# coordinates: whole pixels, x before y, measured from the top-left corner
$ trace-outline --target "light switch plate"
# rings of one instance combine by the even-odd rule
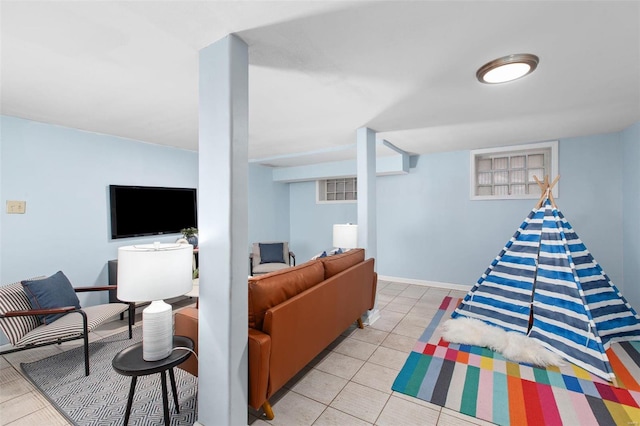
[[[6,210],[8,214],[24,214],[26,211],[26,201],[22,201],[8,200],[6,203]]]

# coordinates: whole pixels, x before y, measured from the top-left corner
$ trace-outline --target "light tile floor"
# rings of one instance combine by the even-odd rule
[[[381,316],[373,325],[360,329],[353,325],[348,329],[271,399],[275,418],[269,422],[257,411],[250,409],[249,423],[253,426],[274,425],[350,425],[408,426],[413,425],[437,425],[441,426],[486,425],[492,424],[433,404],[392,391],[391,387],[414,345],[437,311],[443,296],[463,297],[466,293],[439,288],[383,281],[379,281],[377,303]]]
[[[348,329],[270,400],[276,417],[268,422],[259,411],[248,409],[248,422],[253,426],[271,425],[320,426],[336,425],[343,426],[371,425],[388,426],[435,425],[441,426],[486,425],[490,423],[392,391],[391,386],[416,341],[431,320],[444,296],[463,297],[464,292],[384,281],[378,281],[377,306],[382,317],[371,326],[359,329],[354,325]],[[57,411],[23,376],[19,364],[43,358],[79,345],[79,342],[70,342],[60,346],[56,345],[0,356],[0,425],[68,425],[67,421]],[[126,329],[122,322],[114,320],[92,333],[91,339],[99,339]],[[187,300],[173,305],[178,308],[192,303]]]

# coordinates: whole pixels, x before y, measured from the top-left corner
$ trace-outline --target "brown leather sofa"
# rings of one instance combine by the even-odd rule
[[[194,350],[197,355],[198,351],[198,308],[189,307],[182,309],[175,314],[174,335],[189,336],[194,342]],[[187,360],[178,366],[180,368],[188,372],[197,377],[198,375],[198,359],[194,356],[190,356]]]
[[[374,307],[377,281],[377,276],[374,271],[374,259],[365,259],[364,249],[354,249],[342,254],[319,259],[288,269],[250,278],[248,284],[249,332],[248,336],[249,376],[249,405],[256,409],[263,408],[268,419],[275,417],[268,399],[273,395],[355,321],[362,328],[361,315]],[[197,341],[197,310],[191,308],[179,311],[175,317],[176,334],[186,335]],[[197,367],[183,365],[179,366],[197,376]]]

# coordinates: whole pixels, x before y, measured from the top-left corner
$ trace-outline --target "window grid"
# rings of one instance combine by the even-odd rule
[[[498,156],[489,155],[476,157],[477,183],[476,195],[486,196],[495,195],[503,196],[510,195],[524,195],[531,194],[540,195],[539,188],[535,181],[534,176],[542,180],[547,173],[545,166],[545,153],[517,154],[505,153]]]
[[[540,196],[540,190],[535,180],[534,176],[542,180],[546,174],[551,178],[557,173],[557,153],[557,142],[534,144],[518,149],[510,147],[472,151],[472,165],[474,169],[471,174],[474,178],[472,185],[472,198],[482,199],[533,198]]]
[[[348,202],[357,200],[357,178],[353,177],[354,178],[342,178],[321,180],[317,182],[319,187],[318,196],[318,201],[321,202],[325,201],[334,202]]]

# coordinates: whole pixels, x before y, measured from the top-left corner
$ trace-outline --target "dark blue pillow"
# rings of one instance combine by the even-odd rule
[[[28,280],[22,281],[23,287],[33,309],[49,309],[73,306],[80,310],[80,305],[79,300],[68,278],[59,270],[57,273],[47,278],[38,280]],[[50,324],[65,314],[50,314],[37,316],[43,324]]]
[[[326,251],[323,251],[321,255],[318,257],[321,258],[327,257],[327,255]]]
[[[265,244],[259,243],[260,254],[261,264],[268,263],[285,263],[283,252],[283,243],[271,243]]]

